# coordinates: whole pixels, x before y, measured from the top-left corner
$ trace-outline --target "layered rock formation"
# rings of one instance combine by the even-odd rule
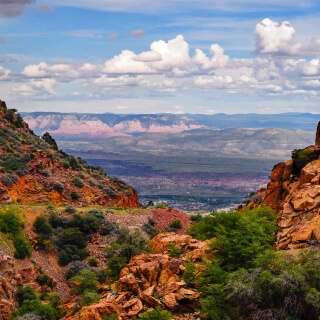
[[[79,136],[89,138],[108,138],[114,136],[123,136],[134,133],[153,132],[175,133],[194,129],[205,128],[205,126],[200,124],[195,120],[190,117],[185,116],[167,115],[142,115],[140,116],[126,115],[121,116],[113,114],[106,115],[74,114],[44,113],[40,114],[37,113],[25,115],[24,119],[36,133],[42,134],[46,131],[50,131],[51,134],[57,137],[62,137],[71,136],[75,137]]]
[[[298,248],[320,244],[320,142],[320,121],[319,123],[316,135],[315,145],[306,148],[301,150],[294,150],[292,154],[293,156],[291,160],[277,164],[273,169],[271,175],[271,181],[267,184],[267,189],[263,198],[263,204],[270,206],[277,211],[278,215],[277,221],[279,229],[276,241],[276,246],[283,249]]]
[[[119,320],[132,319],[137,315],[142,312],[158,306],[164,309],[168,309],[174,313],[185,313],[192,314],[198,305],[198,301],[200,294],[182,279],[185,269],[185,261],[192,261],[196,264],[201,263],[202,259],[211,255],[208,242],[201,242],[187,235],[180,235],[172,233],[164,233],[157,236],[151,241],[155,253],[151,254],[143,254],[133,257],[127,266],[121,270],[120,277],[116,284],[116,290],[111,290],[102,286],[101,288],[102,292],[101,299],[99,303],[84,307],[77,313],[73,316],[68,317],[69,320],[82,319],[90,319],[101,320],[103,315],[117,314]],[[171,257],[170,252],[172,245],[184,252],[178,257]],[[194,319],[190,315],[188,319]]]

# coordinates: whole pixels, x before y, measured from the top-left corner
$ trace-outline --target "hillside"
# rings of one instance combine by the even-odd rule
[[[194,320],[239,319],[279,320],[283,319],[314,320],[320,317],[320,255],[319,250],[320,158],[320,121],[316,134],[315,145],[292,151],[292,159],[274,166],[267,189],[260,190],[247,201],[248,205],[231,212],[213,212],[207,216],[195,215],[191,217],[181,211],[169,208],[163,203],[149,203],[148,208],[142,208],[137,204],[128,209],[129,199],[136,199],[130,188],[117,180],[108,178],[101,169],[88,166],[85,162],[59,151],[53,138],[48,133],[41,139],[34,135],[16,112],[1,102],[1,179],[3,194],[0,215],[0,320],[69,320],[152,320]],[[117,185],[115,197],[103,198],[105,203],[94,202],[82,189],[97,187],[88,183],[93,179]],[[89,200],[74,199],[62,188],[46,189],[49,179],[64,178],[68,189]],[[56,202],[55,191],[61,195]],[[130,189],[131,195],[125,194]]]
[[[7,108],[5,103],[1,100],[0,107],[0,181],[1,203],[9,203],[14,202],[22,204],[44,204],[51,203],[57,205],[64,205],[70,203],[85,206],[96,204],[101,205],[131,207],[139,207],[138,199],[134,189],[119,180],[109,178],[101,168],[89,166],[86,162],[79,158],[75,158],[59,150],[55,141],[49,134],[44,135],[41,139],[33,133],[15,110]]]

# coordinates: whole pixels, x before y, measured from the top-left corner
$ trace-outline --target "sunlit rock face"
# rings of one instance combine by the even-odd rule
[[[320,121],[316,133],[315,145],[299,150],[294,151],[292,160],[275,165],[271,174],[270,181],[267,186],[263,199],[263,204],[270,206],[277,211],[278,215],[277,221],[279,229],[276,240],[276,246],[283,249],[298,248],[320,245]]]

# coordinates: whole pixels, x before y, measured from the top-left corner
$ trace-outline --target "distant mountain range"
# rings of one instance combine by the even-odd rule
[[[300,113],[264,114],[232,114],[234,115],[222,114],[207,115],[199,114],[183,114],[179,115],[173,114],[115,114],[109,113],[101,114],[79,113],[30,112],[32,113],[21,113],[21,115],[35,133],[40,135],[47,131],[56,137],[105,138],[116,136],[132,135],[136,133],[152,133],[156,132],[169,133],[178,133],[186,130],[205,129],[247,128],[255,129],[262,128],[277,128],[310,131],[314,131],[320,118],[320,114]]]

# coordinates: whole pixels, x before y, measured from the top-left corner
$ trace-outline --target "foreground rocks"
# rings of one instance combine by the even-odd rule
[[[88,319],[101,320],[103,315],[117,314],[120,320],[132,319],[140,313],[158,306],[164,309],[169,310],[175,314],[190,314],[187,318],[192,319],[192,315],[199,304],[200,293],[193,288],[192,284],[188,284],[182,279],[185,269],[185,261],[192,261],[197,264],[201,262],[203,257],[210,257],[210,251],[207,242],[197,241],[190,236],[167,233],[156,236],[152,241],[156,254],[143,254],[133,257],[127,266],[121,270],[119,279],[116,283],[115,290],[111,290],[102,286],[102,290],[101,299],[99,303],[84,307],[77,313],[73,316],[68,317],[68,319]],[[183,251],[182,255],[178,257],[172,257],[169,255],[172,248],[172,243],[178,249]]]
[[[21,262],[13,258],[13,256],[4,252],[0,250],[0,320],[8,320],[16,307],[16,298],[15,296],[18,285],[19,286],[27,284],[30,285],[40,292],[45,292],[48,287],[41,287],[36,281],[36,279],[39,274],[33,264],[28,261]]]

